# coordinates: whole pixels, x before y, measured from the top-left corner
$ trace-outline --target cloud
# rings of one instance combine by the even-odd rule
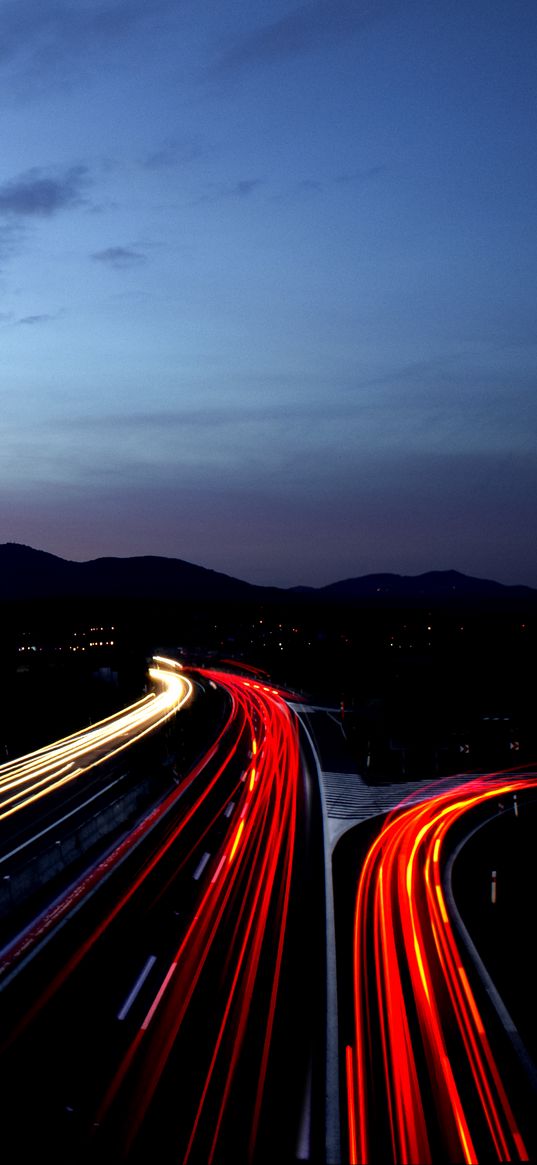
[[[158,39],[180,21],[182,6],[174,0],[44,0],[1,0],[0,85],[3,106],[39,102],[51,92],[64,95],[82,86],[93,86],[98,79],[108,72],[135,68],[153,50]]]
[[[357,186],[364,185],[386,171],[386,166],[382,164],[377,164],[363,169],[342,173],[322,181],[318,179],[305,178],[298,181],[289,189],[275,197],[277,201],[286,200],[290,197],[314,195],[335,187],[346,186]]]
[[[32,325],[39,324],[53,320],[57,317],[56,316],[48,313],[43,313],[39,314],[28,315],[17,320],[17,325]]]
[[[259,178],[249,178],[247,179],[241,179],[229,184],[211,184],[210,190],[194,200],[193,205],[198,205],[208,203],[217,202],[223,199],[243,199],[248,197],[261,186],[264,185],[264,180]]]
[[[161,147],[146,155],[142,160],[142,166],[148,170],[156,170],[165,169],[180,165],[184,165],[196,160],[202,155],[202,148],[198,142],[186,140],[182,142],[170,139],[165,141]]]
[[[240,180],[230,189],[229,194],[241,197],[247,196],[262,183],[262,179],[243,179],[245,180]]]
[[[121,270],[139,266],[147,261],[147,256],[142,253],[126,247],[120,246],[113,246],[97,252],[94,252],[91,257],[95,260],[110,266],[116,269]]]
[[[356,411],[356,406],[352,403],[327,402],[323,400],[291,401],[287,398],[278,403],[245,404],[239,401],[232,402],[225,406],[217,406],[209,402],[201,407],[194,407],[186,405],[182,408],[152,411],[98,414],[86,417],[56,417],[50,422],[54,428],[80,429],[80,433],[110,432],[139,433],[144,434],[161,431],[168,435],[172,430],[186,429],[203,431],[214,429],[220,432],[224,429],[234,430],[244,425],[278,425],[288,429],[291,422],[298,423],[301,429],[307,427],[308,419],[312,417],[316,427],[334,417],[342,417],[346,422]]]
[[[241,38],[218,58],[211,71],[215,76],[231,74],[259,64],[277,62],[337,42],[359,31],[388,13],[395,5],[387,0],[338,0],[337,5],[331,0],[313,0],[313,2],[297,7],[285,16]]]
[[[34,168],[0,185],[0,214],[21,219],[37,217],[49,217],[62,210],[84,204],[83,191],[87,181],[87,168],[81,165],[72,167],[55,177],[38,168]]]
[[[2,7],[2,41],[0,49],[0,62],[11,60],[19,55],[39,55],[41,65],[52,65],[65,50],[85,52],[110,40],[119,41],[133,28],[152,19],[161,17],[164,12],[173,12],[174,0],[152,0],[151,6],[144,0],[75,0],[46,0],[4,0]]]
[[[10,259],[16,254],[20,247],[22,238],[24,233],[17,221],[14,220],[0,224],[0,264],[5,261]]]

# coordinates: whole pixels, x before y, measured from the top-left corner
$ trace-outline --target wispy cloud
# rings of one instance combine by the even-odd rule
[[[18,222],[12,219],[11,221],[5,221],[0,224],[0,264],[10,259],[16,254],[20,247],[23,234],[23,230]]]
[[[122,270],[140,266],[147,262],[147,256],[143,253],[127,247],[121,246],[113,246],[93,253],[91,257],[96,261],[117,269]]]
[[[199,158],[203,152],[199,142],[192,140],[185,140],[167,139],[162,145],[146,155],[141,161],[142,166],[148,170],[160,170],[187,164]]]
[[[54,66],[58,57],[67,50],[84,52],[111,40],[120,41],[133,28],[173,11],[175,0],[152,0],[151,6],[144,0],[75,0],[46,0],[4,0],[2,7],[2,40],[0,50],[0,64],[21,55],[27,58],[33,54],[39,55],[41,66]]]
[[[300,179],[287,189],[274,196],[275,201],[285,201],[290,198],[309,197],[345,186],[357,188],[364,186],[386,172],[387,167],[381,163],[375,165],[319,179],[307,178]]]
[[[48,322],[57,318],[55,315],[48,313],[41,313],[39,314],[35,314],[22,317],[17,320],[17,325],[34,325]]]
[[[285,16],[262,27],[243,37],[220,55],[211,70],[213,75],[222,76],[264,63],[271,63],[290,58],[340,40],[360,31],[373,22],[383,17],[394,7],[394,2],[385,0],[339,0],[336,4],[331,0],[315,0],[295,8]]]
[[[228,194],[235,195],[241,197],[247,196],[262,184],[262,180],[257,178],[255,179],[244,179],[237,182],[229,189]]]
[[[209,402],[201,407],[184,406],[174,409],[124,413],[120,414],[99,414],[87,417],[68,417],[54,418],[51,424],[65,428],[79,428],[85,431],[106,431],[140,433],[187,429],[211,430],[234,429],[244,425],[262,425],[273,424],[286,427],[292,422],[300,422],[303,426],[313,417],[316,425],[335,416],[342,416],[346,419],[357,409],[353,402],[327,402],[323,400],[291,401],[287,398],[280,403],[265,403],[246,405],[235,401],[224,407],[214,405]]]
[[[0,185],[0,215],[22,219],[40,217],[49,217],[62,210],[81,205],[84,201],[83,192],[88,182],[88,172],[85,166],[78,165],[71,167],[62,173],[52,174],[38,168],[34,168]]]
[[[193,205],[216,202],[227,199],[244,199],[248,197],[264,185],[264,180],[260,178],[249,178],[238,180],[227,184],[219,183],[212,183],[206,191],[193,201]]]
[[[182,5],[174,0],[48,0],[0,0],[0,91],[3,107],[40,103],[50,93],[59,93],[64,97],[82,87],[93,87],[108,73],[123,69],[125,59],[131,56],[131,64],[140,63],[154,50],[163,32],[171,34],[181,19]]]

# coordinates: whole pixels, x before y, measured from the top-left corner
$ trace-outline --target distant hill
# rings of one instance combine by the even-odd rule
[[[319,589],[319,594],[328,598],[344,600],[375,599],[382,601],[428,600],[438,602],[483,599],[537,599],[537,590],[523,585],[504,585],[492,580],[478,578],[453,570],[428,572],[415,576],[410,576],[386,573],[372,574],[333,583]]]
[[[230,576],[179,559],[156,556],[146,556],[125,558],[105,557],[79,563],[16,543],[0,544],[0,600],[29,600],[73,598],[106,599],[229,601],[309,600],[362,603],[368,606],[475,603],[524,601],[537,604],[537,590],[524,586],[507,586],[491,580],[475,578],[456,571],[433,571],[415,576],[381,573],[347,579],[319,588],[306,587],[284,588],[256,586]]]
[[[248,600],[264,589],[209,569],[178,559],[155,556],[124,558],[106,557],[79,563],[15,543],[0,544],[0,600],[21,600],[51,598],[100,598],[202,600]]]

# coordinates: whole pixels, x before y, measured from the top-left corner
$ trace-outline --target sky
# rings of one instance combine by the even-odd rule
[[[450,568],[508,583],[537,585],[536,180],[537,7],[530,0],[129,0],[0,0],[0,381],[2,432],[0,451],[0,542],[16,541],[72,559],[150,554],[181,558],[260,584],[317,585],[381,570],[412,574]]]

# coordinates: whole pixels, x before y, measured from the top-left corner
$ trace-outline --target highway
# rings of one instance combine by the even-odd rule
[[[128,708],[68,737],[0,766],[0,822],[6,821],[18,814],[27,812],[29,807],[80,780],[96,766],[110,760],[139,740],[160,727],[190,699],[192,694],[192,682],[182,674],[174,662],[155,657],[156,665],[148,671],[156,689]],[[61,702],[61,691],[57,697]]]
[[[443,880],[444,863],[454,828],[498,801],[537,785],[536,773],[514,772],[475,777],[456,789],[436,784],[425,802],[403,805],[389,814],[366,854],[357,880],[352,947],[353,1030],[345,1048],[348,1158],[352,1165],[364,1162],[424,1163],[438,1161],[461,1162],[529,1160],[528,1146],[516,1115],[517,1092],[511,1088],[508,1064],[498,1056],[493,1023],[485,1012],[450,917]]]
[[[174,661],[159,659],[151,673],[156,691],[122,713],[0,769],[4,825],[28,818],[49,800],[59,810],[65,789],[85,785],[86,775],[176,714],[194,690],[219,696],[219,720],[210,717],[202,750],[135,825],[115,841],[0,950],[2,1117],[4,1140],[17,1141],[21,1161],[40,1154],[77,1165],[141,1165],[149,1160],[206,1165],[328,1159],[327,1067],[338,1024],[329,1007],[336,981],[327,972],[327,851],[319,789],[324,777],[314,752],[303,749],[295,696],[272,686],[266,677],[198,667],[186,676]],[[421,1165],[430,1162],[526,1161],[534,1148],[513,1054],[457,928],[447,875],[456,845],[501,806],[537,786],[536,772],[512,771],[411,787],[400,805],[363,824],[363,852],[349,845],[346,894],[354,904],[348,939],[343,940],[336,879],[336,928],[343,1162]],[[340,784],[356,787],[350,811],[380,798],[343,771]]]
[[[22,1160],[38,1152],[66,1162],[168,1161],[205,1162],[294,1159],[298,1138],[311,1147],[311,1137],[322,1138],[316,1097],[323,1092],[323,1050],[318,1017],[323,1015],[323,912],[317,863],[315,798],[301,765],[298,724],[282,693],[255,680],[209,670],[196,672],[204,685],[215,685],[228,695],[226,723],[199,760],[147,818],[0,953],[3,1031],[3,1135],[18,1138]],[[107,740],[88,731],[47,750],[53,782],[67,776],[58,772],[78,745],[76,768],[92,763],[108,749],[122,748],[125,722]],[[163,664],[161,712],[164,717],[187,695],[185,678]],[[145,731],[146,700],[137,705],[131,731]]]

